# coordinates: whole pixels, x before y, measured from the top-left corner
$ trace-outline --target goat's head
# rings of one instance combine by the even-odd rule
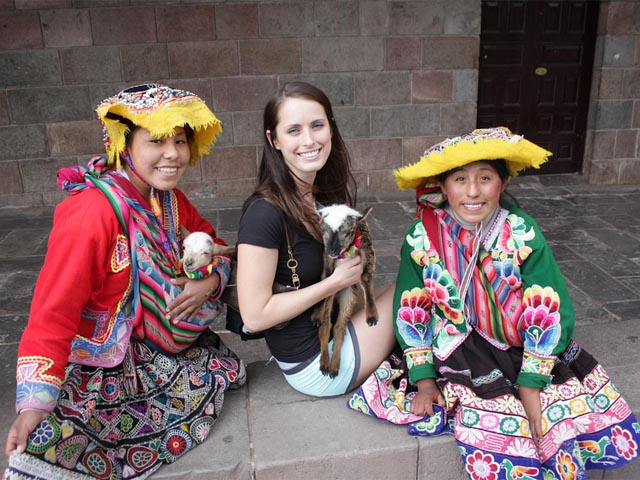
[[[371,208],[367,209],[364,214],[345,205],[338,204],[323,207],[318,209],[321,221],[321,228],[326,254],[332,258],[336,258],[349,249],[353,244],[359,227],[371,210]]]
[[[193,272],[210,263],[214,252],[214,242],[210,235],[204,232],[192,232],[183,240],[183,251],[184,251],[182,259],[183,267],[186,272]]]

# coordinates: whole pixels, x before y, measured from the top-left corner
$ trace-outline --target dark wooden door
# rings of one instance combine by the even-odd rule
[[[540,170],[528,173],[564,173],[581,171],[584,149],[599,4],[594,1],[494,1],[482,0],[482,11],[477,124],[479,128],[504,126],[554,153],[549,162]]]

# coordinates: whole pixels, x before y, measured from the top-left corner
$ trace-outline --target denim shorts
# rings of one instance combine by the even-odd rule
[[[355,386],[360,366],[360,354],[355,329],[349,321],[341,351],[341,359],[340,366],[337,376],[333,378],[323,374],[320,370],[320,353],[308,360],[288,369],[284,369],[282,363],[280,365],[287,381],[294,389],[306,395],[318,397],[341,395],[352,390]],[[333,339],[329,344],[330,355],[333,347]]]

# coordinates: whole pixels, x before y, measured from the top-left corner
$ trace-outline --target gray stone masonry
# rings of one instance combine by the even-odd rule
[[[290,389],[273,362],[268,363],[269,353],[263,341],[241,342],[218,323],[214,328],[249,365],[248,385],[226,395],[224,410],[206,442],[173,464],[162,468],[152,477],[156,479],[250,480],[339,479],[363,478],[380,480],[396,478],[454,480],[466,478],[452,436],[427,439],[409,437],[404,428],[381,423],[345,407],[347,396],[324,399],[309,398]],[[640,191],[632,186],[593,186],[582,184],[580,178],[567,175],[517,178],[509,190],[538,221],[555,254],[568,283],[577,313],[576,339],[603,364],[635,411],[640,413],[640,250]],[[25,325],[34,284],[46,250],[52,210],[48,209],[0,209],[0,368],[4,374],[0,381],[0,440],[3,444],[14,415],[15,365],[18,342]],[[378,257],[377,285],[393,283],[398,265],[401,240],[415,210],[412,193],[382,193],[361,198],[361,205],[373,205],[371,228]],[[221,237],[233,244],[242,200],[236,197],[216,201],[194,198],[199,209],[213,223]],[[637,480],[640,476],[640,461],[630,466],[612,472],[592,471],[590,480]],[[7,465],[3,454],[0,458],[0,472]]]

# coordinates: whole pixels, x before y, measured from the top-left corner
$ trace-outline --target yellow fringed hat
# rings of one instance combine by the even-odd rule
[[[126,134],[136,126],[147,129],[154,137],[161,138],[173,135],[176,127],[190,126],[194,133],[190,146],[191,155],[189,164],[194,165],[202,155],[208,154],[222,128],[219,120],[200,97],[190,92],[159,84],[146,84],[128,88],[117,94],[102,101],[97,107],[96,111],[104,129],[104,141],[108,157],[107,164],[120,166],[120,156],[126,147]]]
[[[414,189],[430,185],[436,185],[440,174],[476,161],[504,159],[511,176],[515,176],[522,170],[529,167],[538,168],[544,163],[552,153],[525,139],[520,135],[514,135],[506,126],[486,129],[477,129],[470,133],[447,139],[427,149],[418,162],[398,169],[394,173],[398,185],[401,190]]]

